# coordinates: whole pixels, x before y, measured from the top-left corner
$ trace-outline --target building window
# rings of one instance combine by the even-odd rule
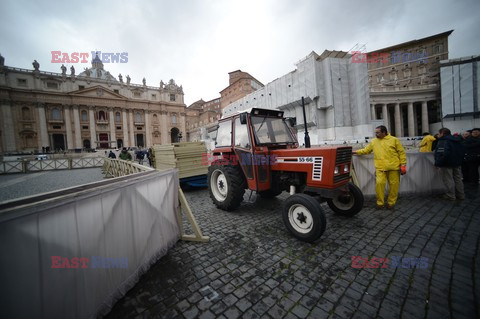
[[[121,130],[123,128],[120,126],[116,126],[117,131],[118,130]]]
[[[86,88],[84,87],[86,86],[80,85],[78,86],[78,90],[82,90]]]
[[[63,127],[54,125],[53,128],[54,129],[60,129]]]
[[[86,122],[88,121],[88,116],[86,111],[84,110],[82,110],[81,113],[81,121]]]
[[[134,97],[136,98],[140,98],[141,96],[140,92],[134,92]]]
[[[142,129],[143,131],[143,127],[137,127],[137,130],[141,131]]]
[[[52,120],[61,120],[61,114],[59,109],[58,108],[54,108],[53,110],[52,108],[51,114]]]
[[[154,114],[153,117],[153,121],[154,123],[158,123],[159,119],[158,121],[158,117],[157,114]]]
[[[58,83],[54,82],[47,82],[47,88],[52,89],[58,89]]]
[[[171,123],[176,124],[176,116],[174,115],[172,115],[171,119]]]
[[[152,94],[152,96],[151,94],[152,100],[156,100],[156,94]]]
[[[106,119],[106,115],[104,111],[99,111],[98,115],[98,119],[101,121],[105,121]]]
[[[141,114],[140,112],[136,112],[135,115],[135,122],[140,123],[142,122]]]
[[[176,97],[175,94],[170,94],[170,101],[176,101]]]
[[[443,50],[443,44],[437,44],[439,45],[435,45],[434,48],[434,54],[438,54],[442,52]]]
[[[121,122],[121,116],[120,112],[116,112],[115,115],[115,121],[117,122]]]
[[[26,87],[27,85],[27,80],[25,79],[17,79],[17,85],[20,86]]]
[[[22,110],[22,119],[25,120],[31,120],[31,116],[30,109],[27,107],[23,107]]]
[[[118,89],[114,89],[114,93],[115,93],[119,94],[119,90]]]
[[[88,126],[82,126],[82,129],[87,130],[88,130]]]

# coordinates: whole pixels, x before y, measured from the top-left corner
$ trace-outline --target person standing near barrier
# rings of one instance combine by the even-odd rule
[[[419,152],[432,152],[432,145],[434,140],[435,142],[436,138],[432,136],[429,132],[424,132],[423,135],[424,136],[419,146],[420,146]]]
[[[442,197],[442,199],[453,201],[456,199],[461,200],[465,199],[464,189],[462,179],[461,167],[465,152],[464,146],[460,137],[451,136],[451,131],[447,128],[441,128],[439,131],[439,137],[437,147],[436,147],[434,156],[435,160],[435,166],[439,168],[440,174],[443,182],[446,188],[446,192]]]
[[[127,150],[125,147],[124,147],[119,155],[119,159],[126,160],[132,161],[130,160],[132,160],[132,156],[131,155]]]
[[[110,152],[108,156],[108,158],[115,159],[116,159],[116,155],[115,154],[111,149]]]
[[[471,130],[471,136],[465,139],[464,146],[465,144],[465,161],[466,171],[467,175],[466,182],[472,183],[474,185],[478,185],[479,181],[479,174],[478,170],[480,163],[480,128],[475,128]]]
[[[386,209],[393,210],[397,200],[400,181],[400,174],[406,174],[406,167],[407,161],[405,151],[400,141],[395,137],[389,134],[386,127],[382,125],[375,128],[375,137],[365,148],[355,151],[354,154],[363,155],[374,152],[374,161],[376,172],[376,209],[383,209],[384,205],[385,187],[388,180],[389,190]]]

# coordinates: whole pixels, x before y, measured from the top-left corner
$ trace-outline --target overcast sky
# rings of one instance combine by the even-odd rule
[[[208,100],[219,97],[219,92],[228,85],[228,72],[240,69],[247,72],[265,84],[295,69],[295,63],[313,51],[319,54],[326,49],[348,51],[359,42],[369,51],[455,29],[449,39],[449,57],[454,58],[480,54],[480,0],[434,1],[407,1],[403,0],[389,1],[251,0],[231,1],[226,0],[138,1],[53,1],[3,0],[1,4],[0,35],[0,52],[8,66],[32,69],[32,62],[35,58],[43,71],[60,72],[61,64],[53,63],[51,51],[61,51],[66,53],[99,51],[114,53],[128,52],[128,63],[105,63],[104,68],[115,76],[129,74],[133,83],[141,83],[144,76],[148,85],[159,86],[160,79],[166,82],[172,78],[184,88],[186,106],[201,98]],[[91,67],[90,63],[74,63],[77,75],[86,66]],[[69,70],[72,64],[65,63]]]

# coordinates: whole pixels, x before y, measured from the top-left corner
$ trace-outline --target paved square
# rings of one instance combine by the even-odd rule
[[[395,318],[480,318],[480,262],[478,257],[480,250],[480,189],[466,188],[467,200],[460,202],[447,202],[434,197],[400,196],[395,212],[374,210],[374,201],[367,201],[364,209],[356,217],[348,218],[336,215],[323,203],[327,218],[327,228],[320,240],[313,244],[299,242],[287,232],[281,217],[282,202],[289,194],[284,193],[275,199],[258,199],[248,191],[240,208],[232,212],[224,212],[215,207],[205,189],[185,193],[204,235],[210,236],[209,243],[179,242],[142,277],[137,285],[118,302],[107,317],[158,318]],[[352,255],[370,259],[372,268],[352,268]],[[372,257],[389,258],[389,262],[372,263]],[[361,267],[363,261],[358,259],[355,265]]]

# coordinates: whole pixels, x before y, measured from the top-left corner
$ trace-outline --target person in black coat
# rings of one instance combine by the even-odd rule
[[[469,182],[473,184],[478,185],[479,179],[479,173],[478,169],[480,164],[480,128],[474,128],[471,132],[471,136],[465,139],[464,146],[465,144],[465,154],[466,178],[465,182]]]
[[[108,158],[116,159],[116,155],[115,154],[111,149],[109,155],[108,153]]]
[[[439,136],[434,155],[435,163],[434,165],[439,168],[440,174],[443,182],[446,188],[446,192],[442,198],[448,200],[456,200],[454,199],[463,200],[465,197],[462,177],[461,166],[464,158],[465,150],[461,138],[456,136],[455,137],[451,135],[451,131],[447,128],[441,128],[439,131]]]

